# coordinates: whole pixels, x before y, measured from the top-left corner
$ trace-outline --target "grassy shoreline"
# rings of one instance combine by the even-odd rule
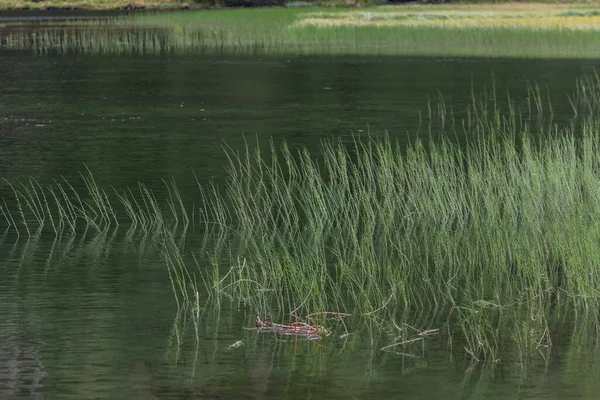
[[[202,12],[137,13],[100,21],[74,21],[66,22],[40,21],[34,26],[20,26],[18,22],[9,22],[0,27],[0,49],[29,50],[38,53],[54,52],[65,53],[101,53],[159,54],[201,52],[299,55],[379,55],[460,56],[546,58],[600,58],[600,3],[585,3],[552,5],[548,4],[516,3],[492,5],[413,5],[354,9],[272,8],[250,9],[225,9]]]
[[[373,11],[388,12],[393,9],[414,10],[454,11],[469,10],[480,10],[496,12],[527,11],[572,8],[587,8],[600,5],[600,0],[578,0],[562,2],[534,1],[487,1],[471,3],[459,2],[448,4],[430,4],[417,2],[374,6],[373,2],[358,0],[337,1],[333,0],[322,0],[302,2],[284,1],[280,4],[263,5],[248,3],[252,8],[268,8],[289,6],[303,8],[309,6],[316,8],[350,10],[354,8]],[[169,10],[188,10],[226,8],[238,8],[235,6],[231,7],[217,0],[201,2],[190,0],[39,0],[0,0],[0,11],[54,11],[58,10],[71,11],[105,11],[138,10],[154,11]]]

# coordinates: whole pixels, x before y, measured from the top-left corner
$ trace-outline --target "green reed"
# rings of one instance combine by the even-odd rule
[[[418,333],[434,328],[442,330],[451,347],[464,348],[475,359],[494,359],[506,343],[508,334],[523,348],[549,346],[553,332],[549,321],[558,306],[566,313],[596,310],[600,293],[600,234],[597,228],[600,212],[600,76],[581,79],[570,99],[574,117],[560,125],[553,122],[552,108],[538,87],[530,86],[526,99],[502,100],[493,89],[475,97],[460,119],[442,102],[429,108],[423,124],[430,138],[425,141],[417,139],[406,145],[387,136],[355,137],[351,144],[332,139],[322,141],[319,156],[273,143],[267,150],[248,144],[242,151],[226,148],[229,170],[227,182],[200,187],[199,205],[185,206],[174,182],[165,182],[168,194],[163,204],[144,184],[135,191],[106,191],[89,172],[83,175],[83,192],[63,180],[45,187],[34,180],[14,185],[6,182],[12,197],[2,202],[2,213],[9,228],[36,237],[40,231],[73,232],[128,226],[130,238],[138,231],[152,236],[161,249],[178,306],[198,316],[205,303],[217,305],[225,298],[262,316],[288,318],[326,311],[351,313],[357,324],[368,324],[398,339],[391,348],[417,342],[405,330],[409,325]],[[185,239],[188,229],[200,232],[202,243],[190,249]],[[528,319],[539,322],[535,327],[518,322]]]
[[[211,267],[203,268],[195,258],[205,291],[215,298],[225,295],[262,315],[303,315],[318,311],[331,310],[347,312],[371,320],[388,331],[390,321],[406,320],[411,325],[411,315],[432,313],[445,316],[450,339],[453,326],[458,326],[468,352],[475,358],[494,358],[504,339],[502,325],[515,326],[505,315],[519,315],[546,322],[551,314],[548,307],[555,302],[596,308],[600,284],[600,235],[596,229],[600,216],[600,124],[596,107],[600,93],[600,80],[596,76],[578,83],[579,89],[572,98],[574,118],[562,127],[552,123],[551,109],[537,88],[531,86],[528,99],[521,108],[512,102],[501,111],[494,90],[474,99],[464,119],[458,122],[443,105],[431,109],[430,139],[405,146],[387,136],[358,138],[350,145],[334,140],[324,140],[318,159],[302,149],[295,153],[285,145],[240,152],[229,150],[229,177],[225,191],[204,192],[203,226],[211,226],[229,238],[209,253]],[[535,331],[539,345],[550,343],[547,322]],[[457,143],[446,136],[434,137],[439,130],[458,136],[465,143]],[[516,332],[519,341],[530,344],[531,340]]]
[[[77,189],[65,179],[55,180],[52,184],[43,186],[34,178],[14,184],[5,179],[3,180],[12,196],[8,198],[3,198],[0,210],[4,218],[7,230],[13,230],[19,237],[22,233],[28,237],[36,236],[45,231],[51,231],[56,236],[86,232],[90,229],[99,232],[105,232],[112,228],[117,229],[122,223],[128,227],[128,238],[138,231],[145,233],[168,231],[184,235],[190,223],[188,213],[184,205],[179,192],[174,182],[164,182],[168,197],[161,204],[152,191],[139,182],[137,192],[129,188],[124,191],[102,189],[88,169],[87,174],[81,174],[81,188]]]

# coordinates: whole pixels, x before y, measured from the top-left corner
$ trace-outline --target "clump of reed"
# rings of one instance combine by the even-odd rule
[[[349,313],[381,324],[417,314],[445,315],[449,335],[458,326],[469,353],[475,358],[493,358],[502,342],[498,329],[509,309],[522,315],[541,315],[543,322],[549,318],[548,304],[559,303],[596,305],[600,294],[600,247],[600,234],[596,228],[600,218],[600,120],[597,116],[600,97],[599,76],[580,81],[572,102],[575,117],[562,127],[552,122],[551,107],[543,102],[541,92],[532,86],[524,106],[518,107],[512,102],[501,111],[494,91],[475,99],[460,122],[442,104],[436,109],[438,124],[429,126],[431,139],[404,145],[386,136],[358,138],[349,146],[335,139],[322,141],[320,156],[273,145],[266,154],[260,149],[237,152],[229,149],[229,178],[225,192],[205,192],[201,219],[228,237],[204,261],[194,258],[203,282],[202,291],[216,299],[225,295],[263,315],[294,314],[299,315],[328,310]],[[544,329],[539,331],[539,343],[547,343],[550,334]]]
[[[200,196],[191,218],[174,183],[167,183],[166,208],[144,184],[136,191],[105,191],[89,173],[82,175],[84,191],[80,192],[64,180],[45,187],[34,180],[14,185],[6,182],[13,196],[2,203],[1,211],[9,228],[33,237],[45,229],[55,233],[104,230],[122,224],[131,231],[156,232],[179,309],[193,312],[196,323],[206,301],[218,307],[226,298],[264,318],[285,323],[284,315],[308,315],[327,311],[353,315],[354,322],[377,328],[398,339],[393,347],[417,342],[407,335],[405,326],[413,326],[418,333],[442,329],[452,346],[458,343],[475,359],[494,359],[505,343],[507,330],[523,348],[551,346],[551,315],[557,307],[567,310],[597,310],[600,293],[600,234],[597,228],[600,216],[600,79],[598,74],[580,80],[570,100],[574,115],[568,123],[554,123],[552,109],[539,89],[530,85],[527,98],[502,103],[494,89],[476,97],[460,119],[443,103],[430,107],[425,125],[429,138],[407,144],[384,136],[356,137],[350,144],[334,139],[322,141],[320,155],[273,144],[266,150],[248,144],[244,150],[225,149],[230,168],[226,185],[199,186]],[[190,249],[184,238],[189,225],[201,233],[202,243]],[[541,323],[532,327],[518,323],[524,316]]]
[[[166,206],[160,204],[151,190],[146,185],[139,183],[136,193],[130,189],[119,191],[115,188],[108,192],[97,183],[90,170],[85,174],[81,174],[82,186],[85,190],[77,189],[66,179],[56,180],[51,184],[43,186],[32,176],[27,182],[10,183],[7,179],[2,179],[12,196],[1,200],[0,211],[6,224],[6,230],[13,230],[17,236],[24,235],[28,237],[37,236],[44,231],[52,231],[56,237],[68,233],[75,234],[89,231],[105,232],[122,224],[128,226],[128,236],[140,231],[145,233],[168,230],[177,231],[180,227],[184,233],[189,225],[189,217],[178,190],[174,182],[164,182],[168,195],[165,202]]]

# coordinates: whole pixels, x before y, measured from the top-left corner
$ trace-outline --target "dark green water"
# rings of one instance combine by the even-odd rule
[[[535,399],[594,398],[600,389],[597,335],[573,319],[555,322],[558,332],[564,323],[564,336],[553,337],[553,348],[520,353],[514,348],[502,355],[500,362],[471,364],[463,352],[448,351],[448,337],[433,337],[403,356],[380,351],[388,340],[355,327],[345,339],[342,328],[320,342],[276,338],[251,331],[255,315],[248,309],[223,301],[220,314],[209,307],[201,313],[197,327],[178,319],[169,279],[152,238],[128,237],[118,231],[96,236],[16,238],[10,233],[0,239],[0,398],[81,399],[231,399],[235,398],[404,399]],[[2,52],[0,60],[0,176],[12,182],[32,176],[44,184],[62,176],[75,183],[85,163],[101,185],[123,188],[141,181],[160,192],[163,179],[175,178],[189,202],[196,197],[192,169],[203,183],[213,178],[219,184],[225,179],[223,144],[240,150],[246,140],[267,147],[270,140],[316,151],[321,138],[339,137],[350,142],[353,134],[388,132],[405,140],[427,135],[419,127],[419,109],[425,115],[428,99],[436,99],[439,93],[459,112],[469,102],[471,91],[493,83],[520,99],[529,80],[549,89],[557,121],[571,114],[565,94],[573,91],[575,79],[598,65],[592,61],[504,60],[411,58],[288,58],[209,56],[150,57],[114,56],[34,56],[22,53]],[[2,184],[2,196],[10,193]],[[240,340],[243,346],[229,347]]]

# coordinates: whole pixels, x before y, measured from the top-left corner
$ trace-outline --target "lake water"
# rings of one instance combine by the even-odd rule
[[[507,352],[498,362],[470,364],[464,353],[449,350],[447,336],[434,336],[404,355],[382,352],[386,339],[358,328],[345,336],[342,328],[320,342],[291,338],[285,340],[251,330],[255,317],[252,311],[224,301],[219,312],[207,305],[196,325],[184,315],[179,320],[169,278],[152,238],[128,237],[117,229],[100,235],[89,234],[57,238],[52,235],[18,239],[10,232],[0,237],[0,398],[79,399],[228,399],[232,398],[343,399],[535,399],[594,398],[600,388],[597,337],[593,328],[569,317],[555,323],[564,327],[565,336],[554,337],[552,350],[542,349],[524,358],[518,351]],[[0,177],[14,183],[32,176],[43,184],[64,176],[69,181],[78,182],[79,173],[89,167],[99,184],[120,189],[143,182],[160,194],[165,180],[175,179],[188,203],[196,197],[194,172],[201,182],[223,182],[226,177],[223,145],[242,150],[246,141],[267,147],[271,141],[318,152],[319,140],[334,137],[350,142],[354,135],[380,135],[384,132],[407,141],[428,135],[419,123],[439,94],[460,114],[470,100],[471,92],[493,84],[517,99],[525,95],[526,82],[535,82],[550,93],[557,121],[571,115],[566,94],[573,92],[575,80],[598,66],[598,62],[571,60],[508,60],[381,57],[284,57],[208,55],[152,56],[33,55],[21,52],[1,51],[0,60]],[[3,182],[2,196],[10,197],[10,188]]]

